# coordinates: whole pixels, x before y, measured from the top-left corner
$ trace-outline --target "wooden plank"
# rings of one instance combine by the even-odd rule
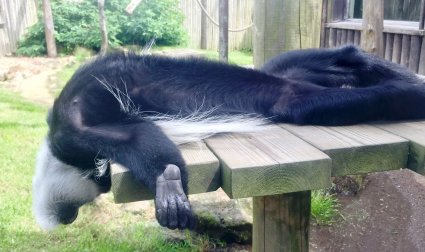
[[[320,48],[321,25],[322,5],[323,0],[301,0],[299,5],[300,11],[299,9],[300,16],[299,20],[300,40],[300,48],[304,49],[307,48]]]
[[[387,60],[391,61],[392,59],[393,50],[394,38],[394,34],[392,34],[386,33],[385,50],[384,58]]]
[[[311,191],[298,192],[288,194],[259,197],[254,197],[253,204],[254,209],[253,224],[253,252],[282,251],[298,251],[303,252],[309,250],[309,229],[310,213]]]
[[[286,124],[282,124],[281,126],[298,136],[329,155],[332,159],[332,176],[338,176],[367,173],[372,172],[403,168],[407,166],[408,141],[398,136],[389,133],[381,129],[367,125],[361,125],[338,127],[306,126],[298,126]]]
[[[354,37],[355,45],[358,46],[360,45],[361,37],[361,32],[359,31],[355,31]]]
[[[409,62],[410,46],[410,36],[408,35],[403,35],[402,38],[402,44],[401,55],[400,64],[403,66],[408,67]]]
[[[241,135],[237,134],[221,135],[210,138],[206,140],[207,145],[220,160],[222,179],[222,187],[227,194],[232,198],[238,198],[269,195],[308,190],[327,187],[329,185],[331,161],[329,157],[309,144],[283,129],[277,126],[272,126],[261,132]]]
[[[419,62],[420,58],[421,42],[421,37],[417,36],[411,36],[411,43],[410,48],[409,59],[408,68],[412,71],[416,73],[418,72]]]
[[[384,0],[363,0],[363,15],[362,30],[361,47],[364,51],[378,55],[380,57],[384,57],[384,50],[383,27],[384,25],[383,20]]]
[[[425,30],[419,30],[418,28],[419,22],[401,21],[384,20],[383,32],[387,33],[400,34],[412,35],[425,36]],[[345,29],[362,31],[362,19],[346,19],[348,20],[327,23],[326,26],[328,28]]]
[[[420,56],[420,61],[419,63],[418,74],[425,75],[425,40],[423,37],[422,40]]]
[[[222,62],[228,62],[228,49],[229,33],[228,29],[229,25],[229,4],[228,0],[219,0],[219,60]]]
[[[179,148],[186,163],[187,167],[189,182],[188,188],[190,194],[207,192],[217,190],[220,186],[221,182],[219,164],[218,160],[208,149],[204,143],[195,143],[180,146]],[[114,195],[114,199],[116,203],[122,203],[143,200],[152,199],[153,195],[146,187],[135,180],[131,172],[127,169],[115,163],[112,167],[112,191]]]
[[[425,121],[419,121],[417,122],[408,122],[385,124],[374,124],[376,126],[406,139],[410,141],[410,151],[408,160],[407,167],[421,174],[425,175]]]
[[[348,30],[342,30],[341,37],[341,45],[346,45],[347,43]]]
[[[329,32],[329,47],[332,48],[336,47],[337,45],[337,38],[336,33],[337,35],[337,29],[335,29],[331,28]]]
[[[341,46],[342,31],[341,29],[337,29],[336,38],[336,46]]]
[[[393,49],[392,62],[399,64],[400,64],[401,59],[402,43],[402,35],[398,34],[395,34],[394,37]]]
[[[355,45],[353,44],[355,44],[354,37],[354,32],[356,31],[352,30],[347,30],[347,44]]]

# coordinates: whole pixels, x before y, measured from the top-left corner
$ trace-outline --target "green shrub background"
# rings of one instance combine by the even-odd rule
[[[185,43],[187,36],[182,25],[184,18],[176,0],[166,0],[144,1],[136,8],[132,15],[128,15],[124,10],[129,1],[115,0],[105,0],[105,13],[107,21],[107,25],[109,41],[112,47],[116,47],[124,45],[146,45],[150,40],[155,39],[157,45],[177,45]],[[100,47],[101,43],[97,0],[85,0],[80,2],[76,2],[67,0],[51,0],[55,30],[55,34],[57,46],[60,53],[71,54],[76,47],[83,47],[97,51]],[[35,56],[46,54],[46,45],[44,36],[44,24],[41,12],[39,15],[39,22],[30,28],[24,39],[20,41],[17,52],[18,55]],[[43,10],[40,6],[39,10]]]

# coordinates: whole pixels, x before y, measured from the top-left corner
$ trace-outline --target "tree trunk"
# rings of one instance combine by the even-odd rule
[[[106,54],[108,47],[108,37],[106,23],[106,19],[104,9],[105,0],[98,0],[99,16],[99,20],[101,36],[102,41],[101,45],[100,54],[104,55],[105,54]]]
[[[55,57],[57,56],[57,52],[54,34],[54,24],[53,20],[51,7],[50,0],[42,0],[44,18],[45,28],[45,37],[48,57]]]

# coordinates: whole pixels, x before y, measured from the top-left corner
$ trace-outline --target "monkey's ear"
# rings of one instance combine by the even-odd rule
[[[46,119],[47,124],[50,126],[51,126],[52,122],[52,112],[53,108],[49,108]]]

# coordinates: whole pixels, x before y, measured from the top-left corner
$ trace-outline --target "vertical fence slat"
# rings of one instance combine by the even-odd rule
[[[387,60],[392,60],[393,48],[394,38],[394,34],[388,33],[384,36],[386,37],[385,42],[385,49],[384,58]]]
[[[409,61],[408,66],[410,70],[416,73],[418,71],[420,55],[421,39],[421,37],[417,36],[411,36],[411,41],[409,57]]]
[[[403,66],[408,67],[409,63],[410,45],[410,36],[408,35],[402,35],[402,42],[401,59],[400,64]]]
[[[395,63],[400,64],[401,59],[402,43],[402,35],[400,34],[396,34],[394,35],[393,50],[392,61]]]

